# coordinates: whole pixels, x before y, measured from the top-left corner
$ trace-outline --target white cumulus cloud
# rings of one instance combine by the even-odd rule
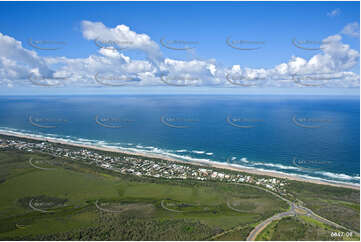
[[[359,38],[360,36],[360,27],[358,22],[348,23],[342,30],[341,33],[345,35],[347,35],[353,37]]]
[[[105,73],[103,77],[110,76],[112,72],[114,77],[128,78],[132,79],[131,85],[142,86],[163,86],[167,85],[164,79],[175,84],[184,84],[196,86],[212,86],[229,87],[238,82],[245,81],[261,87],[296,87],[300,85],[294,81],[294,75],[323,75],[325,87],[359,87],[359,75],[349,70],[359,64],[359,52],[342,42],[342,35],[336,35],[330,36],[324,39],[320,48],[320,52],[307,59],[299,56],[291,56],[287,62],[275,64],[273,68],[252,68],[235,64],[229,67],[224,67],[218,64],[215,59],[205,60],[198,59],[188,60],[177,60],[163,56],[157,43],[151,39],[149,35],[137,33],[126,25],[120,25],[110,28],[99,22],[82,21],[82,36],[87,40],[94,41],[100,47],[98,51],[85,58],[51,57],[41,57],[34,51],[25,49],[20,42],[13,38],[0,33],[0,84],[11,87],[21,84],[32,74],[36,76],[44,76],[56,78],[63,77],[70,77],[61,80],[61,85],[85,86],[101,86],[95,77],[100,73]],[[134,59],[126,55],[127,52],[121,50],[145,52],[146,59]],[[233,83],[229,81],[229,77],[236,77]],[[52,70],[54,66],[58,67]]]

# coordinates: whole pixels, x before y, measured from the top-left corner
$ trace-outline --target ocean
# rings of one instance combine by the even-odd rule
[[[251,95],[247,96],[207,95],[122,95],[62,96],[0,96],[0,130],[53,138],[80,143],[162,155],[186,161],[221,162],[240,167],[291,174],[305,178],[316,179],[340,183],[359,184],[360,180],[360,96],[265,96]]]

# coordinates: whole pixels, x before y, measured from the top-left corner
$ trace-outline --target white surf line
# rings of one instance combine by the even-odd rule
[[[164,201],[166,200],[162,200],[161,203],[162,208],[164,209],[172,212],[182,213],[185,211],[180,211],[168,208],[164,205]]]
[[[29,159],[29,164],[35,168],[43,170],[54,170],[57,168],[45,168],[37,166],[32,163],[32,158]]]
[[[210,166],[222,163],[209,160],[207,161],[202,161],[205,159],[187,158],[179,158],[179,155],[171,153],[166,154],[162,155],[162,154],[151,151],[136,150],[135,148],[123,147],[112,148],[103,146],[96,146],[95,144],[81,143],[81,141],[67,140],[65,141],[58,137],[49,137],[28,133],[22,133],[18,131],[13,131],[6,127],[0,127],[0,134],[8,136],[34,140],[44,141],[57,144],[61,144],[79,147],[87,149],[93,149],[97,150],[106,149],[112,149],[107,151],[118,153],[133,155],[152,157],[160,159],[171,159],[171,161],[181,163],[186,163],[190,162],[194,163],[198,166]],[[359,183],[355,183],[339,181],[335,180],[329,180],[324,178],[316,177],[307,177],[307,178],[300,174],[291,174],[290,176],[282,177],[282,179],[294,180],[302,182],[306,182],[310,183],[330,186],[347,188],[356,190],[360,191],[360,187]],[[280,178],[279,175],[283,175],[287,174],[284,172],[273,170],[267,170],[258,168],[250,167],[246,167],[240,168],[236,166],[231,166],[222,169],[236,169],[241,172],[260,175],[258,172],[267,172],[262,175],[269,176]],[[49,153],[43,152],[49,154]]]
[[[113,210],[101,208],[98,204],[99,200],[98,199],[95,203],[96,208],[100,210],[105,212],[118,213],[123,212],[123,210],[119,211],[120,210]]]
[[[35,211],[38,211],[44,213],[50,213],[51,211],[44,210],[37,208],[32,205],[32,201],[35,199],[31,199],[29,202],[29,207]]]

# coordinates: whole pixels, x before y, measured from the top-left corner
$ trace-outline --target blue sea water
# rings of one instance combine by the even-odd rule
[[[154,153],[189,161],[214,162],[225,162],[235,166],[246,167],[292,174],[307,178],[312,178],[336,182],[360,184],[360,97],[332,96],[231,96],[215,95],[211,96],[201,95],[131,95],[112,96],[0,96],[0,130],[17,132],[62,139],[80,143],[112,147],[121,149]]]

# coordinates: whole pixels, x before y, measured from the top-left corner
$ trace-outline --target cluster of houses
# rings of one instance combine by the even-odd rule
[[[193,179],[202,181],[213,180],[234,183],[246,183],[260,186],[278,193],[285,194],[285,190],[286,180],[282,179],[269,177],[270,178],[259,177],[238,172],[216,169],[217,168],[197,166],[173,161],[130,155],[122,153],[96,152],[96,150],[73,147],[66,148],[63,146],[49,142],[36,142],[17,140],[0,140],[0,149],[9,148],[13,148],[24,151],[31,152],[43,152],[55,156],[84,162],[88,164],[94,164],[99,167],[121,173],[131,175],[170,179]]]

